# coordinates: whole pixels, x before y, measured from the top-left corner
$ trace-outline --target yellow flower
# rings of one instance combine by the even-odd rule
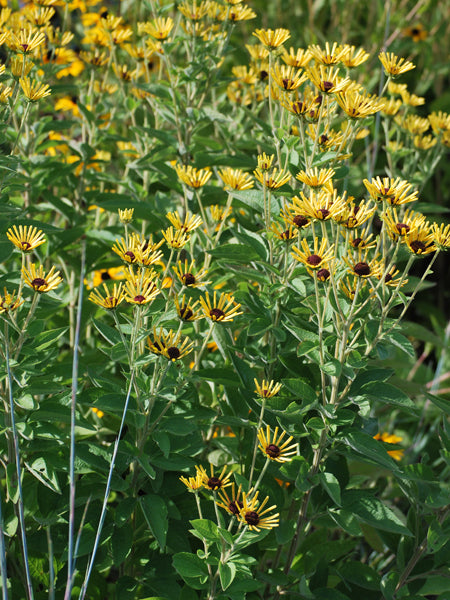
[[[199,188],[205,185],[209,180],[212,175],[212,171],[208,168],[202,169],[198,169],[194,167],[177,164],[175,167],[175,169],[180,180],[187,185],[194,188]]]
[[[230,480],[231,476],[231,472],[227,473],[227,466],[224,466],[222,470],[219,475],[214,475],[214,469],[212,464],[210,464],[210,476],[202,465],[195,467],[198,475],[200,473],[201,475],[203,486],[213,491],[219,490],[232,485],[232,482]]]
[[[356,49],[355,46],[351,46],[347,44],[343,44],[342,49],[343,53],[340,60],[341,60],[342,64],[348,68],[353,68],[358,66],[364,62],[367,61],[370,55],[365,51],[361,48]]]
[[[274,158],[274,154],[267,156],[264,152],[262,155],[258,155],[257,158],[257,165],[259,170],[264,171],[268,171],[272,166]]]
[[[273,80],[279,88],[287,92],[295,91],[301,85],[305,82],[307,78],[306,75],[301,73],[296,67],[284,65],[277,65],[272,69],[271,74]]]
[[[340,77],[338,68],[329,67],[319,64],[311,68],[307,66],[306,70],[307,76],[317,89],[326,94],[330,94],[344,91],[350,83],[350,79],[348,77],[344,78]]]
[[[239,3],[231,8],[225,7],[219,12],[218,17],[219,21],[230,20],[228,21],[236,22],[256,18],[257,14],[249,7],[245,5]]]
[[[129,239],[128,242],[123,238],[116,240],[115,244],[112,246],[112,250],[125,262],[132,264],[137,262],[138,256],[139,244],[136,237],[132,235]]]
[[[344,209],[334,220],[340,225],[348,229],[352,229],[356,227],[359,227],[365,223],[368,219],[372,217],[375,211],[375,207],[370,204],[372,203],[366,203],[363,199],[357,206],[352,200],[346,205]]]
[[[293,239],[297,239],[298,235],[296,228],[286,220],[284,220],[284,227],[278,223],[272,222],[270,226],[270,230],[274,233],[277,238],[283,241],[288,242],[292,241]]]
[[[442,250],[448,250],[450,247],[450,224],[446,225],[442,224],[439,227],[436,222],[431,225],[431,229],[436,247]]]
[[[410,114],[405,117],[401,118],[396,118],[395,121],[403,128],[413,135],[423,134],[429,129],[430,125],[429,120],[425,118],[418,117],[417,115]]]
[[[269,425],[267,425],[265,431],[263,426],[258,431],[257,436],[259,443],[259,447],[264,454],[271,460],[282,463],[291,461],[293,455],[296,455],[298,451],[298,443],[290,444],[294,437],[290,436],[283,442],[283,439],[286,434],[283,430],[278,436],[279,427],[275,427],[273,434]]]
[[[265,187],[272,189],[278,189],[290,181],[291,175],[283,170],[279,170],[275,167],[270,171],[263,171],[258,168],[254,170],[254,174],[257,180]]]
[[[430,225],[426,222],[420,224],[418,228],[406,234],[405,239],[408,250],[413,254],[417,256],[424,256],[437,250],[436,246],[434,242],[434,236]]]
[[[367,179],[363,180],[364,185],[373,199],[379,202],[384,201],[392,205],[398,205],[408,203],[417,200],[418,192],[409,193],[409,192],[413,185],[399,178],[394,179],[387,177],[381,178],[377,177],[369,182]]]
[[[311,251],[307,240],[303,239],[301,242],[301,247],[293,246],[293,251],[291,254],[294,259],[306,266],[310,274],[315,270],[328,267],[328,263],[334,258],[334,246],[327,248],[328,244],[327,240],[324,237],[321,241],[319,247],[319,241],[316,236],[314,239],[314,247]]]
[[[184,264],[179,260],[177,266],[173,266],[172,268],[181,282],[184,286],[193,288],[200,286],[204,286],[210,283],[210,281],[203,281],[208,271],[204,267],[197,271],[195,268],[195,259],[192,260],[190,264],[188,264],[188,260],[185,258]]]
[[[176,230],[172,227],[167,228],[169,229],[161,232],[166,241],[168,246],[175,249],[179,249],[183,248],[190,239],[189,234],[184,231],[180,230]]]
[[[185,17],[191,20],[197,21],[204,17],[207,13],[208,9],[208,1],[202,0],[197,6],[197,0],[192,0],[189,2],[188,0],[184,0],[177,8]]]
[[[382,113],[388,116],[395,116],[398,112],[402,105],[402,101],[399,99],[390,98],[388,101],[388,99],[384,99],[384,105],[382,109],[381,110]]]
[[[402,441],[402,438],[393,434],[390,434],[386,432],[378,433],[374,436],[374,440],[378,440],[388,444],[397,444]],[[404,454],[404,450],[400,449],[402,450],[397,450],[387,451],[389,455],[393,457],[395,460],[400,461]]]
[[[120,222],[123,224],[127,224],[131,222],[132,222],[133,218],[134,208],[130,208],[132,209],[118,209],[118,213]]]
[[[428,119],[432,128],[433,132],[437,135],[441,133],[446,131],[450,131],[450,114],[440,111],[438,112],[433,112],[428,115]]]
[[[15,225],[8,229],[6,233],[9,240],[20,250],[25,253],[28,253],[35,249],[46,241],[43,232],[39,230],[35,227],[19,225],[18,230]]]
[[[325,190],[317,193],[311,192],[309,197],[306,197],[304,193],[300,192],[301,198],[294,196],[292,202],[289,206],[292,210],[310,218],[322,221],[328,220],[332,218],[335,219],[345,210],[347,205],[345,196],[338,196],[335,189],[332,194]]]
[[[413,63],[402,58],[397,57],[394,53],[381,52],[379,55],[379,59],[383,66],[385,70],[386,74],[394,78],[397,76],[415,68],[415,66]]]
[[[259,492],[258,490],[254,496],[251,492],[247,493],[243,493],[242,502],[243,505],[240,509],[238,519],[243,523],[248,526],[250,530],[254,530],[258,532],[262,529],[270,529],[279,526],[279,513],[268,515],[266,514],[270,511],[276,509],[275,505],[269,507],[264,509],[270,498],[267,496],[260,506],[258,498]]]
[[[188,212],[183,220],[177,211],[174,212],[166,214],[166,218],[171,222],[175,229],[184,233],[188,233],[194,230],[201,225],[203,222],[200,216],[192,215]]]
[[[353,256],[348,257],[344,257],[344,260],[348,266],[350,271],[353,276],[357,276],[359,278],[380,277],[383,270],[383,265],[378,261],[376,257],[368,261],[367,254],[368,256],[368,251],[366,250],[363,255],[361,252],[356,260]]]
[[[317,167],[315,167],[305,170],[307,171],[301,171],[296,175],[296,179],[297,179],[309,187],[316,188],[321,188],[331,181],[335,173],[333,169],[329,168],[329,169],[324,168],[319,170]]]
[[[150,22],[144,23],[139,23],[139,33],[145,32],[154,38],[158,40],[166,40],[174,26],[174,22],[172,18],[168,17],[169,18],[157,18]]]
[[[87,284],[88,289],[94,288],[105,282],[109,280],[120,280],[125,278],[125,273],[123,267],[115,267],[113,268],[105,269],[101,269],[94,271],[93,277],[91,283],[85,280],[85,284]]]
[[[308,49],[310,53],[316,61],[324,65],[335,65],[339,63],[346,52],[346,49],[334,42],[331,48],[330,45],[327,41],[323,50],[319,45],[309,45]]]
[[[176,296],[174,300],[178,316],[183,320],[187,322],[197,320],[203,318],[203,314],[196,310],[200,302],[197,299],[195,302],[190,299],[186,300],[185,294],[180,301]]]
[[[298,68],[302,68],[308,65],[312,58],[311,52],[302,48],[296,49],[290,46],[289,53],[284,49],[283,53],[281,57],[285,64]]]
[[[194,344],[187,338],[182,339],[181,334],[180,333],[176,333],[171,330],[166,334],[161,326],[159,333],[156,332],[156,328],[153,328],[153,339],[148,338],[148,347],[152,353],[161,355],[172,362],[183,358],[192,351]]]
[[[24,54],[28,54],[32,52],[44,42],[46,38],[44,32],[36,31],[33,27],[29,27],[20,31],[16,34],[10,31],[9,44],[14,51]]]
[[[415,135],[413,138],[413,143],[416,148],[423,150],[428,150],[433,147],[437,144],[437,139],[431,135]]]
[[[94,414],[100,419],[104,417],[104,412],[96,407],[92,407],[91,409]]]
[[[183,476],[179,478],[182,483],[187,487],[189,491],[193,491],[195,492],[203,487],[202,474],[198,471],[195,476],[196,477],[191,477],[187,478]]]
[[[125,292],[122,288],[122,283],[118,284],[114,283],[112,291],[110,291],[105,283],[103,283],[103,291],[104,295],[97,289],[91,292],[88,299],[92,302],[103,308],[107,310],[114,310],[122,302],[125,297]]]
[[[141,269],[134,273],[131,266],[126,276],[125,290],[126,292],[125,298],[127,302],[137,305],[143,305],[148,304],[153,301],[160,291],[153,280],[156,278],[156,273],[154,270],[150,271]]]
[[[343,92],[336,95],[336,100],[344,112],[352,119],[361,119],[372,115],[380,111],[384,106],[384,101],[376,97],[365,96],[357,92],[353,92],[347,91],[348,92]]]
[[[31,81],[28,77],[24,77],[19,79],[20,85],[25,96],[29,102],[36,102],[45,97],[51,95],[51,90],[48,84],[42,84],[36,81]]]
[[[219,500],[216,501],[216,503],[219,507],[223,508],[230,514],[234,516],[238,516],[240,509],[244,506],[240,499],[242,490],[242,484],[239,487],[236,493],[235,489],[235,485],[236,484],[232,483],[231,494],[229,497],[227,490],[221,489],[218,494]]]
[[[382,219],[386,226],[386,232],[393,241],[397,241],[399,238],[403,238],[412,231],[418,229],[426,220],[425,216],[420,213],[415,212],[411,210],[406,210],[403,216],[399,218],[395,207],[386,210],[381,216]]]
[[[200,297],[200,302],[205,316],[215,322],[228,322],[233,320],[233,318],[243,313],[239,309],[241,305],[234,302],[234,297],[223,292],[217,301],[217,292],[214,291],[212,302],[207,291],[205,297]]]
[[[22,268],[22,275],[26,284],[30,286],[35,292],[42,293],[48,292],[57,288],[62,281],[62,279],[59,275],[59,271],[55,272],[55,268],[53,265],[48,274],[46,274],[42,265],[36,270],[36,265],[32,263],[29,270],[25,267]]]
[[[253,180],[250,174],[246,173],[239,169],[233,169],[228,167],[218,171],[219,175],[225,185],[225,189],[229,189],[242,190],[251,189],[254,184]]]
[[[279,28],[274,30],[270,29],[256,29],[252,34],[265,46],[267,50],[272,51],[277,48],[281,46],[286,40],[290,38],[290,33],[287,29]]]
[[[360,234],[355,231],[350,237],[349,242],[352,247],[359,250],[364,250],[371,249],[376,247],[377,243],[375,239],[373,239],[373,234],[368,232],[369,228],[367,227],[362,230]]]
[[[406,28],[402,32],[404,36],[411,38],[413,42],[417,42],[422,41],[426,39],[428,35],[428,33],[425,29],[422,24],[419,23]]]
[[[0,296],[0,314],[9,312],[14,311],[23,303],[23,299],[19,297],[16,298],[16,290],[12,294],[8,292],[6,288],[4,288],[4,294]]]
[[[278,382],[276,384],[273,380],[269,381],[263,380],[260,384],[255,377],[254,382],[256,387],[255,391],[258,396],[262,398],[269,398],[273,397],[278,394],[281,388],[282,388],[282,384]]]

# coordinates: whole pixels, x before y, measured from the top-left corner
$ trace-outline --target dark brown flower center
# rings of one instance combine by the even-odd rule
[[[318,214],[319,212],[320,214],[319,218],[321,219],[325,219],[329,216],[330,212],[328,209],[324,208],[318,210]]]
[[[302,114],[303,104],[301,101],[296,101],[298,102],[294,102],[292,106],[293,111],[297,114]]]
[[[397,223],[396,226],[396,228],[399,234],[402,235],[406,235],[410,230],[410,226],[404,223]]]
[[[273,444],[269,444],[265,449],[266,454],[270,457],[272,458],[276,458],[280,456],[281,452],[280,448],[277,445]]]
[[[308,225],[309,221],[308,220],[305,216],[300,215],[296,215],[293,219],[293,223],[294,223],[296,227],[300,228],[305,226]]]
[[[317,266],[318,265],[322,262],[322,258],[318,255],[315,254],[308,256],[306,260],[307,263],[313,266]]]
[[[288,89],[293,85],[293,81],[292,79],[284,78],[286,79],[282,79],[283,88],[287,90]]]
[[[103,271],[101,274],[101,280],[104,281],[112,279],[112,278],[108,271]]]
[[[126,252],[125,251],[124,257],[126,261],[130,262],[134,262],[136,259],[136,258],[135,254],[131,251],[130,250]]]
[[[422,241],[418,240],[415,240],[410,243],[410,246],[413,252],[417,254],[420,254],[426,250],[426,246]]]
[[[36,278],[32,280],[32,287],[36,289],[37,288],[41,288],[41,287],[45,288],[49,285],[48,284],[45,279],[41,278]]]
[[[212,320],[217,321],[222,320],[225,316],[225,312],[218,308],[212,308],[210,311],[210,316]]]
[[[317,272],[317,276],[320,281],[326,281],[330,277],[330,273],[328,269],[322,268]]]
[[[370,275],[371,271],[370,267],[367,263],[363,262],[360,262],[355,265],[353,269],[355,273],[359,276],[365,276]]]
[[[170,359],[178,359],[181,355],[181,354],[180,350],[176,347],[172,346],[172,347],[167,348],[167,352]]]
[[[245,520],[248,525],[250,525],[255,526],[259,524],[260,518],[257,512],[255,511],[250,511],[245,514]]]
[[[193,312],[188,306],[181,306],[179,312],[180,316],[182,319],[187,321],[191,319],[194,313]]]
[[[324,92],[329,92],[334,86],[335,85],[331,82],[327,81],[323,81],[322,84]]]
[[[237,501],[233,501],[228,504],[228,508],[230,512],[234,515],[235,515],[239,514],[240,510],[243,506],[242,502]]]
[[[351,245],[356,248],[360,246],[363,242],[363,238],[359,237],[352,240]]]
[[[193,285],[196,283],[196,279],[194,275],[191,273],[189,272],[182,275],[182,279],[184,283],[186,286]]]
[[[268,77],[268,72],[264,70],[261,70],[259,74],[259,77],[261,81],[265,81]]]
[[[393,278],[391,274],[388,273],[388,275],[387,273],[384,280],[386,284],[387,283],[391,281],[392,281]]]
[[[140,304],[144,302],[146,298],[142,295],[138,295],[134,297],[134,300],[135,302]]]
[[[319,143],[322,145],[326,144],[327,143],[329,139],[327,135],[326,134],[322,134],[320,137]]]
[[[220,479],[220,478],[214,476],[210,478],[209,477],[207,484],[210,489],[217,489],[221,487],[222,487],[222,482]]]
[[[25,251],[29,250],[31,248],[31,244],[27,241],[22,241],[21,244],[22,250]]]

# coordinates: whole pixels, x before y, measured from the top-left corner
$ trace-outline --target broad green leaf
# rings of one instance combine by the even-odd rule
[[[146,494],[148,495],[141,496],[139,500],[143,514],[152,533],[161,549],[164,550],[165,546],[168,527],[168,510],[163,498],[159,496],[151,494]]]
[[[94,318],[92,320],[94,326],[105,339],[113,346],[117,344],[121,343],[121,338],[120,334],[117,330],[101,321]]]
[[[445,412],[446,415],[450,415],[450,401],[442,397],[439,397],[429,393],[425,393],[426,397],[436,406],[440,409]]]
[[[259,254],[252,248],[243,244],[235,244],[230,243],[221,245],[214,249],[206,251],[215,259],[218,260],[228,260],[232,262],[242,262],[246,263],[260,259]]]
[[[339,482],[335,476],[330,473],[324,472],[319,475],[321,485],[336,505],[341,506],[341,491],[340,487]]]
[[[348,581],[357,585],[362,588],[370,590],[379,591],[380,589],[381,577],[377,572],[368,565],[361,562],[353,561],[348,561],[338,568],[338,575],[343,578],[344,581]]]
[[[230,586],[234,579],[236,574],[236,566],[231,562],[225,563],[219,562],[219,573],[222,590],[226,590]]]
[[[358,374],[352,383],[349,393],[350,396],[359,395],[362,387],[368,384],[378,382],[376,383],[383,382],[390,378],[394,372],[392,369],[370,368],[358,373]]]
[[[45,349],[52,345],[63,335],[68,331],[67,327],[57,329],[48,331],[44,331],[34,338],[29,344],[36,352],[40,352]]]
[[[359,490],[349,490],[344,493],[342,497],[342,505],[344,509],[354,514],[364,522],[372,526],[376,529],[409,536],[413,535],[409,530],[392,510],[385,505],[381,500],[366,492]]]
[[[118,567],[131,552],[133,543],[133,529],[128,525],[126,524],[122,527],[115,527],[111,540],[111,547],[113,560],[113,564]]]
[[[416,406],[404,392],[398,388],[388,383],[380,382],[372,382],[361,387],[360,394],[361,395],[367,396],[374,401],[378,401],[387,404],[400,407],[409,412],[416,412]]]
[[[60,495],[61,491],[57,477],[55,472],[51,465],[47,459],[43,457],[39,457],[30,464],[25,461],[25,465],[31,474],[42,483],[49,488]]]
[[[211,381],[215,383],[220,384],[227,386],[236,387],[242,384],[241,383],[234,370],[228,367],[224,367],[220,368],[207,368],[198,370],[195,375],[204,380]]]
[[[397,474],[399,473],[399,468],[395,461],[387,452],[382,444],[371,436],[363,432],[357,431],[352,431],[345,436],[342,441],[358,453],[360,459],[365,460],[369,462],[378,464]]]
[[[357,519],[351,512],[341,509],[339,510],[330,510],[329,514],[336,523],[340,527],[350,535],[353,536],[361,536],[361,529]]]
[[[194,529],[199,534],[201,539],[203,538],[209,542],[216,542],[219,538],[219,534],[217,525],[211,521],[207,519],[196,519],[190,521],[190,522]]]
[[[175,569],[182,577],[193,578],[208,576],[208,571],[206,562],[199,558],[197,555],[186,552],[181,552],[174,555],[173,560],[173,564]]]
[[[317,395],[314,389],[307,383],[299,378],[297,379],[282,379],[283,386],[285,386],[288,392],[292,393],[294,397],[306,402],[307,403],[314,403],[317,399]]]

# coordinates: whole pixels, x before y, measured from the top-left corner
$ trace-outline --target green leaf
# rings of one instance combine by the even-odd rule
[[[113,346],[117,344],[121,343],[121,338],[120,334],[117,330],[110,326],[97,319],[93,318],[92,321],[94,326],[105,339],[107,341]]]
[[[336,523],[340,527],[350,535],[353,536],[361,536],[361,529],[358,521],[356,517],[350,512],[345,510],[339,509],[341,510],[330,510],[329,514]]]
[[[131,551],[133,543],[133,529],[128,525],[124,525],[122,528],[115,527],[111,542],[111,547],[114,566],[119,566],[124,561]]]
[[[225,563],[219,562],[219,573],[222,590],[226,590],[230,586],[234,579],[236,574],[236,568],[235,564],[231,563]]]
[[[409,530],[391,509],[386,506],[381,500],[366,492],[358,490],[349,490],[344,493],[342,497],[342,504],[344,509],[355,514],[361,520],[377,529],[403,535],[412,536],[412,534]]]
[[[411,343],[405,336],[398,332],[391,332],[386,340],[390,342],[395,346],[399,348],[404,352],[410,357],[416,359],[416,354],[413,346]]]
[[[378,464],[397,474],[399,473],[399,468],[395,461],[386,451],[382,444],[371,436],[363,432],[357,431],[352,431],[345,436],[342,441],[358,453],[360,459],[365,460],[369,462]]]
[[[217,525],[211,521],[207,519],[197,519],[189,521],[193,527],[195,531],[200,535],[200,539],[204,539],[210,542],[214,542],[218,541],[220,537]]]
[[[380,589],[381,577],[376,571],[369,566],[363,563],[355,561],[348,561],[338,568],[338,575],[343,578],[344,581],[348,581],[364,589],[379,591]]]
[[[167,507],[163,499],[159,496],[151,494],[147,494],[147,495],[140,497],[139,501],[145,518],[149,527],[159,546],[163,551],[165,547],[168,528],[168,512]]]
[[[339,506],[341,505],[341,491],[340,487],[339,482],[335,476],[330,473],[325,472],[319,474],[320,482],[325,491],[326,491],[335,504]]]
[[[237,387],[241,385],[241,383],[234,370],[230,368],[225,367],[221,368],[207,368],[198,370],[195,375],[204,380],[209,381],[227,386]]]
[[[350,396],[358,395],[362,387],[373,382],[383,382],[390,378],[394,372],[392,369],[370,368],[358,373],[358,374],[352,383],[349,393]]]
[[[174,555],[173,562],[174,567],[179,574],[184,578],[196,578],[206,576],[208,576],[208,571],[206,562],[199,558],[197,555],[186,552],[181,552]]]
[[[63,335],[68,331],[68,327],[56,329],[55,330],[45,331],[38,335],[29,345],[37,352],[39,352],[47,348],[52,345]]]
[[[425,393],[426,397],[436,406],[440,409],[445,412],[446,415],[450,415],[450,401],[442,397],[442,398],[429,393]]]
[[[403,391],[388,383],[380,382],[372,382],[363,386],[360,391],[360,395],[368,396],[372,400],[381,402],[387,404],[400,407],[409,412],[416,413],[416,406]]]
[[[312,403],[317,400],[317,396],[315,391],[309,384],[305,382],[300,379],[283,379],[282,382],[286,389],[293,394],[296,399],[299,399],[308,403]]]
[[[228,243],[230,244],[224,244],[214,249],[206,251],[213,257],[218,260],[227,260],[237,262],[242,262],[246,263],[260,259],[259,254],[252,248],[246,245]]]

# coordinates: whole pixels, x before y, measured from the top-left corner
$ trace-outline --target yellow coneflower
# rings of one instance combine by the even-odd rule
[[[231,8],[223,7],[218,16],[218,21],[223,21],[228,20],[233,22],[237,22],[245,20],[249,20],[253,19],[257,17],[257,15],[251,8],[243,4],[236,4]]]
[[[187,322],[197,320],[203,318],[204,315],[197,309],[199,305],[199,300],[194,301],[191,299],[186,300],[185,294],[180,301],[177,296],[174,299],[175,304],[177,313],[180,319]]]
[[[287,224],[296,228],[297,230],[306,228],[311,224],[311,220],[304,215],[300,210],[298,210],[290,205],[287,205],[281,212],[281,216]]]
[[[407,130],[410,134],[415,135],[422,134],[426,132],[429,128],[430,124],[428,119],[424,117],[420,117],[416,115],[410,114],[402,118],[396,118],[395,121],[403,128]]]
[[[282,387],[282,383],[272,381],[267,381],[263,379],[261,383],[255,378],[254,380],[255,386],[255,392],[259,397],[264,398],[271,398],[278,394]]]
[[[432,135],[415,135],[413,138],[413,145],[417,148],[423,150],[428,150],[435,146],[439,140]]]
[[[129,238],[128,242],[123,238],[116,240],[115,244],[112,246],[112,250],[125,262],[132,264],[136,263],[138,259],[139,243],[138,238],[133,235]]]
[[[332,94],[344,91],[350,82],[350,78],[346,77],[344,78],[340,77],[338,68],[328,67],[320,64],[313,67],[307,67],[306,72],[307,76],[317,89],[326,94]]]
[[[402,106],[402,100],[393,98],[387,99],[385,97],[384,101],[384,105],[382,109],[381,110],[382,113],[388,116],[393,116],[397,115],[398,112]]]
[[[118,209],[118,213],[120,222],[123,224],[128,224],[132,222],[133,218],[134,208],[130,208],[132,209]]]
[[[45,33],[37,31],[32,27],[28,27],[28,28],[21,30],[16,34],[12,32],[9,32],[9,38],[8,42],[12,50],[24,54],[30,54],[44,42],[46,38]]]
[[[437,248],[434,242],[434,236],[430,225],[426,222],[420,224],[418,228],[406,234],[405,239],[406,245],[411,254],[418,256],[424,256],[436,251]]]
[[[403,276],[394,264],[389,270],[389,271],[380,275],[379,279],[383,279],[385,285],[396,288],[400,286],[402,287],[408,283],[408,279],[404,278],[404,274]]]
[[[24,282],[36,292],[41,293],[45,293],[56,289],[63,280],[59,275],[59,271],[55,271],[55,267],[53,265],[47,275],[42,265],[39,265],[38,269],[36,269],[36,265],[32,263],[29,270],[25,267],[22,268],[22,275],[24,279]]]
[[[348,92],[337,93],[336,98],[339,105],[350,119],[362,119],[372,115],[380,111],[384,106],[384,100],[374,97],[366,96],[357,92],[353,92],[347,91]]]
[[[200,297],[200,302],[205,316],[215,322],[228,322],[232,320],[243,312],[238,309],[242,306],[234,302],[234,297],[223,292],[217,300],[217,293],[215,290],[212,300],[211,300],[207,291],[204,297]]]
[[[375,239],[373,239],[373,234],[368,232],[370,228],[366,227],[359,233],[355,231],[350,237],[349,244],[354,248],[360,250],[364,250],[371,249],[376,247],[377,243]]]
[[[334,42],[331,48],[329,42],[325,42],[325,50],[316,44],[309,45],[308,49],[310,53],[317,62],[323,65],[335,65],[341,62],[342,58],[347,51],[343,46]]]
[[[183,476],[179,477],[179,480],[187,487],[189,491],[191,491],[195,492],[204,487],[201,473],[197,471],[196,476],[187,478]]]
[[[184,247],[188,243],[190,239],[190,235],[186,232],[181,230],[177,230],[173,227],[169,227],[168,229],[161,232],[166,241],[168,246],[174,249],[180,249]]]
[[[14,311],[23,303],[23,299],[19,297],[16,298],[16,291],[9,293],[5,287],[3,295],[0,295],[0,314],[4,313],[8,313]]]
[[[309,100],[298,100],[300,99],[292,100],[288,98],[286,99],[282,99],[281,102],[282,106],[288,110],[289,112],[302,119],[306,119],[310,114],[311,110],[314,110],[314,102]]]
[[[271,74],[273,80],[280,89],[289,92],[293,92],[304,83],[307,79],[306,75],[301,73],[296,67],[285,65],[277,65],[272,69]]]
[[[265,61],[268,57],[270,53],[265,46],[261,44],[251,45],[246,44],[245,46],[249,53],[251,57],[254,61]]]
[[[258,168],[254,170],[254,174],[256,179],[265,187],[271,189],[278,189],[290,181],[291,175],[283,170],[279,170],[275,167],[270,171],[264,171]]]
[[[167,40],[174,26],[174,22],[172,18],[168,17],[169,18],[156,18],[150,22],[144,23],[139,23],[139,34],[145,32],[155,39],[162,41]]]
[[[384,201],[391,205],[399,205],[415,201],[418,197],[418,192],[409,193],[412,187],[412,184],[399,178],[394,179],[387,177],[382,178],[377,177],[369,182],[367,179],[363,180],[364,185],[373,199],[379,202]]]
[[[279,526],[279,513],[268,515],[269,511],[276,509],[275,504],[267,508],[264,508],[269,501],[268,495],[259,507],[258,491],[253,495],[251,492],[247,493],[243,493],[242,500],[243,505],[240,509],[238,519],[243,523],[248,526],[250,530],[254,530],[258,532],[262,529],[270,529]]]
[[[416,24],[403,29],[402,34],[407,37],[411,38],[413,42],[417,42],[425,40],[428,36],[428,33],[421,23]]]
[[[149,339],[149,348],[153,353],[160,354],[170,361],[175,361],[183,358],[193,350],[194,343],[187,338],[182,338],[180,333],[176,333],[171,330],[166,334],[161,326],[158,334],[155,328],[153,330],[153,339]]]
[[[245,84],[251,85],[255,85],[258,81],[258,77],[256,72],[253,67],[249,67],[245,65],[240,65],[232,67],[232,72],[236,79],[241,82]]]
[[[264,151],[264,153],[262,154],[257,156],[257,168],[261,171],[267,171],[271,169],[275,155],[274,154],[267,156]]]
[[[191,20],[196,21],[200,20],[207,14],[208,10],[208,1],[203,0],[197,5],[197,0],[193,0],[189,1],[188,0],[184,0],[177,8],[185,17]]]
[[[239,169],[234,169],[230,167],[219,170],[219,176],[225,185],[225,189],[245,190],[253,188],[254,182],[250,174],[246,173]]]
[[[300,248],[294,245],[291,254],[294,259],[303,264],[307,267],[309,273],[322,268],[327,268],[329,263],[334,257],[334,246],[328,247],[328,243],[325,238],[321,239],[319,247],[319,239],[315,236],[314,241],[313,249],[311,250],[306,239],[301,240]]]
[[[114,284],[111,292],[105,283],[103,283],[103,289],[104,295],[97,289],[93,290],[90,294],[88,299],[92,302],[103,308],[107,310],[113,310],[124,300],[125,296],[125,292],[122,287],[122,283]]]
[[[420,227],[426,220],[425,216],[412,210],[406,210],[404,214],[401,218],[398,215],[395,207],[386,210],[381,216],[382,221],[386,224],[385,231],[393,241],[397,241],[399,238],[403,238],[412,231]]]
[[[356,49],[356,47],[345,43],[342,47],[342,54],[340,60],[344,66],[348,68],[352,68],[356,67],[360,65],[364,62],[368,60],[370,54],[361,48]]]
[[[287,65],[298,68],[303,68],[308,65],[312,58],[311,52],[307,48],[306,50],[302,48],[295,49],[291,46],[288,53],[285,49],[281,57]]]
[[[10,86],[4,86],[0,82],[0,104],[8,104],[9,102],[9,98],[11,97],[12,93],[12,87]]]
[[[230,480],[231,476],[231,472],[227,472],[227,466],[224,466],[222,470],[219,475],[214,475],[214,468],[212,464],[210,464],[210,476],[202,465],[195,467],[197,472],[201,474],[202,482],[204,487],[210,490],[215,491],[232,485],[232,482]]]
[[[437,135],[446,131],[450,131],[450,114],[441,111],[435,112],[435,111],[428,115],[428,119],[432,128],[433,132]]]
[[[394,53],[381,52],[378,57],[384,68],[387,75],[391,76],[393,78],[397,77],[397,76],[415,68],[415,66],[412,62],[405,60],[407,59],[397,57]]]
[[[177,164],[175,167],[175,169],[180,180],[184,183],[189,186],[197,189],[204,186],[208,182],[212,175],[212,171],[208,168],[198,169],[194,167]]]
[[[379,278],[383,270],[383,265],[378,261],[376,257],[368,261],[368,253],[367,249],[364,253],[360,252],[358,258],[356,259],[352,256],[344,257],[344,261],[348,266],[349,270],[353,276],[362,279],[373,277]]]
[[[431,229],[435,246],[440,250],[448,250],[450,247],[450,224],[445,225],[445,224],[438,225],[436,222],[431,225]]]
[[[36,102],[47,96],[51,95],[51,90],[48,84],[43,84],[39,82],[30,80],[31,79],[27,77],[18,79],[24,95],[29,102]]]
[[[285,431],[283,431],[279,434],[279,430],[278,425],[272,433],[269,425],[267,425],[265,429],[262,427],[257,431],[257,436],[259,443],[259,449],[271,460],[282,463],[291,461],[293,455],[296,455],[298,451],[298,447],[297,443],[290,444],[294,437],[290,436],[283,442],[283,438],[287,435]]]
[[[370,202],[366,203],[363,199],[357,206],[352,199],[346,206],[344,209],[334,220],[340,225],[348,229],[353,229],[362,225],[370,218],[372,217],[375,211],[375,207]]]
[[[49,23],[51,19],[55,13],[55,9],[52,7],[41,7],[35,6],[33,7],[27,7],[27,11],[23,13],[25,18],[30,24],[40,27]]]
[[[340,288],[345,295],[352,301],[353,301],[355,297],[356,291],[359,284],[359,292],[366,284],[366,280],[360,278],[356,276],[350,277],[348,276],[340,281]]]
[[[125,278],[125,272],[123,267],[115,267],[107,269],[99,269],[93,272],[93,276],[91,281],[85,280],[85,284],[87,285],[88,289],[94,288],[107,281],[112,280],[120,280]]]
[[[290,34],[289,30],[283,28],[279,28],[274,30],[270,29],[256,29],[253,34],[264,46],[270,52],[283,45],[286,40],[290,38]]]
[[[175,229],[183,232],[188,233],[194,230],[201,225],[203,222],[200,216],[196,215],[192,215],[188,211],[183,220],[177,211],[166,214],[166,217],[171,223]]]
[[[153,270],[149,271],[149,270],[140,269],[135,273],[133,272],[132,267],[129,267],[129,271],[126,275],[125,290],[125,299],[128,303],[142,306],[148,304],[153,301],[160,292],[154,280],[158,274]]]
[[[172,267],[181,283],[187,287],[193,287],[204,286],[212,282],[204,280],[208,271],[204,267],[198,270],[194,267],[196,262],[194,258],[189,265],[187,258],[185,259],[184,264],[180,261],[178,261],[177,265]]]
[[[387,444],[397,444],[402,441],[402,438],[393,434],[390,434],[386,432],[381,432],[383,433],[378,433],[374,436],[373,436],[375,440],[381,441]],[[401,450],[394,450],[388,451],[386,452],[396,460],[400,461],[404,454],[404,450],[400,449]]]
[[[271,223],[270,229],[275,235],[278,239],[286,242],[290,242],[292,240],[297,239],[298,235],[297,229],[291,224],[286,220],[284,220],[284,228],[281,224],[274,222]]]
[[[243,508],[243,504],[241,500],[242,486],[241,484],[236,492],[234,483],[232,483],[231,493],[232,494],[228,495],[227,490],[223,489],[219,491],[218,496],[219,500],[216,500],[216,504],[220,507],[225,509],[228,513],[234,516],[238,515],[241,508]]]
[[[296,179],[303,183],[309,187],[314,188],[320,188],[324,187],[327,183],[331,182],[332,178],[335,174],[334,170],[330,168],[328,169],[325,168],[319,169],[316,167],[310,168],[305,171],[301,171],[296,175]]]
[[[332,194],[325,190],[317,193],[311,192],[309,197],[305,196],[304,192],[300,192],[301,199],[296,196],[292,198],[292,202],[289,206],[295,211],[307,217],[321,221],[332,219],[336,219],[346,208],[346,200],[345,196],[338,196],[335,189]]]
[[[10,68],[12,76],[16,79],[28,76],[31,70],[34,66],[34,63],[29,60],[29,59],[19,55],[11,57]]]
[[[210,205],[208,209],[212,219],[218,223],[220,223],[229,216],[230,216],[232,212],[231,207],[227,208],[219,205]]]
[[[408,106],[412,106],[415,107],[420,106],[425,104],[425,98],[423,97],[418,96],[415,94],[409,93],[408,91],[404,91],[402,94],[402,99],[404,104]]]
[[[35,227],[19,225],[18,229],[15,225],[8,229],[6,233],[8,239],[20,250],[25,253],[29,253],[46,241],[44,233]]]

